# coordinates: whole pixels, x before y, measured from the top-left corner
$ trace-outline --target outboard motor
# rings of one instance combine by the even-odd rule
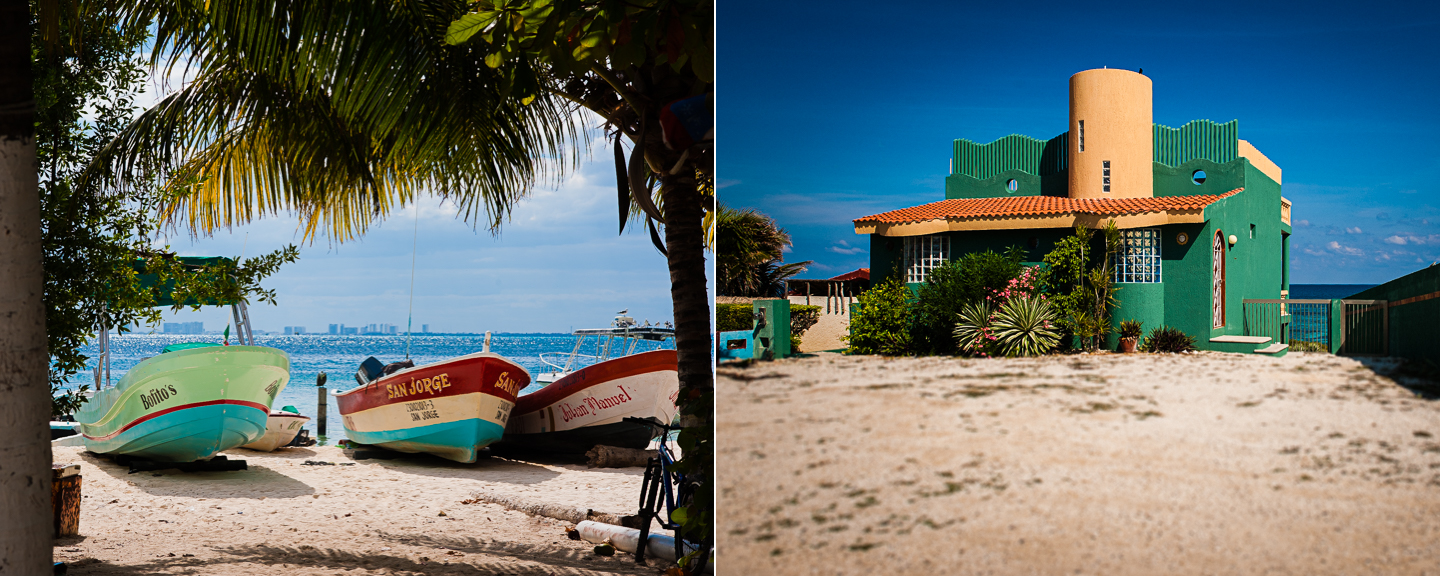
[[[384,375],[384,366],[379,360],[372,356],[362,362],[355,376],[358,383],[363,386],[368,384]]]
[[[403,369],[414,367],[414,361],[407,359],[397,362],[391,363],[385,366],[383,370],[383,375],[389,375],[394,373]]]

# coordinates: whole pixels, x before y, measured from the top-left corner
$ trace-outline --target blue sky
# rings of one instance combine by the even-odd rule
[[[1069,75],[1092,67],[1141,68],[1153,81],[1154,121],[1174,127],[1194,119],[1239,120],[1240,133],[1284,170],[1283,194],[1294,203],[1291,270],[1293,283],[1379,283],[1440,261],[1440,9],[1433,4],[1325,3],[1268,6],[1264,3],[982,3],[722,3],[717,8],[718,123],[727,142],[716,158],[721,201],[734,208],[755,208],[772,216],[790,232],[795,244],[786,261],[815,260],[803,277],[826,277],[868,265],[868,238],[853,234],[852,218],[942,199],[952,140],[964,137],[982,143],[1013,133],[1047,139],[1067,129]]]
[[[497,236],[457,218],[458,210],[433,196],[419,201],[418,228],[413,204],[354,241],[334,245],[323,238],[302,244],[294,215],[272,217],[196,239],[183,227],[156,241],[183,255],[249,257],[294,243],[300,247],[300,261],[285,266],[261,285],[277,291],[277,305],[253,303],[250,308],[253,329],[280,333],[285,326],[303,326],[308,332],[325,332],[331,323],[353,326],[387,323],[405,330],[409,306],[412,258],[414,254],[414,331],[429,323],[431,332],[567,332],[574,328],[607,327],[616,312],[626,308],[637,321],[665,322],[673,319],[667,260],[652,245],[644,229],[630,222],[624,235],[617,235],[613,154],[604,138],[595,139],[587,162],[557,186],[538,187],[518,205]],[[206,330],[222,330],[230,321],[229,309],[212,307],[196,311],[165,312],[165,322],[204,322]],[[153,102],[164,89],[154,81],[140,101]]]

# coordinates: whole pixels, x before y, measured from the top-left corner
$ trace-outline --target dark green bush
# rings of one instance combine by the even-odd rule
[[[957,316],[965,304],[982,300],[987,296],[1004,288],[1023,271],[1024,250],[1018,247],[1011,247],[1004,255],[991,251],[969,253],[930,272],[925,283],[919,289],[914,307],[912,338],[914,351],[921,354],[954,354],[958,344],[954,332]]]
[[[749,304],[716,304],[716,332],[722,332],[729,331],[750,330],[754,328],[753,306]]]
[[[859,306],[849,323],[849,335],[845,338],[849,344],[848,352],[854,354],[879,354],[891,356],[907,355],[911,349],[910,330],[911,306],[909,302],[910,291],[896,275],[862,294],[857,298]]]
[[[792,304],[790,309],[791,321],[791,334],[797,337],[802,336],[804,332],[815,325],[818,321],[820,313],[821,307],[816,305],[796,305]]]
[[[1195,351],[1194,338],[1175,328],[1163,326],[1151,331],[1139,349],[1144,352],[1177,353]]]

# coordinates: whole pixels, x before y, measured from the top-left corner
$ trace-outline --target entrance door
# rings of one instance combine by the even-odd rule
[[[1217,229],[1213,244],[1212,266],[1213,282],[1212,308],[1213,328],[1222,328],[1225,324],[1225,240],[1222,232]]]

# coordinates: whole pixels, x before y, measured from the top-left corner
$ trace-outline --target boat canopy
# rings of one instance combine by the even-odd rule
[[[180,261],[185,268],[199,268],[207,266],[219,265],[231,268],[235,267],[235,260],[224,257],[173,257]],[[150,289],[158,284],[158,274],[146,274],[147,260],[143,258],[138,258],[132,262],[132,267],[136,272],[142,289]],[[155,306],[173,306],[177,303],[172,299],[172,291],[174,287],[174,280],[166,282],[160,289],[155,298]],[[192,300],[181,303],[184,305],[207,305],[220,306],[237,304],[235,301],[213,301],[197,302]]]
[[[573,331],[573,335],[580,336],[594,335],[644,339],[645,340],[663,341],[675,337],[675,329],[655,326],[635,327],[625,327],[606,328],[592,329],[578,329]]]

